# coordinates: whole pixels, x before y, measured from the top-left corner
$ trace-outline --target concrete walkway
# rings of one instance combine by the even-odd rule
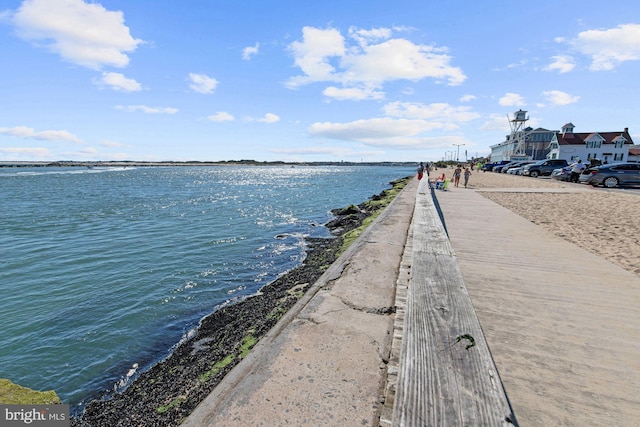
[[[454,188],[435,192],[466,285],[519,425],[526,426],[640,426],[640,278],[554,235],[480,195],[480,190]],[[414,179],[353,246],[332,266],[293,309],[274,328],[187,419],[184,426],[377,426],[380,422],[395,318],[391,311],[407,270],[402,261],[403,250],[411,244],[410,230],[418,181]],[[391,422],[383,416],[383,426]]]
[[[478,190],[454,188],[446,192],[436,191],[437,199],[445,219],[445,224],[467,287],[515,414],[521,426],[640,426],[640,277],[545,231],[541,228],[482,196]],[[537,191],[558,191],[553,189],[537,189]],[[578,185],[575,191],[584,191]]]
[[[196,409],[183,425],[195,427],[210,426],[376,426],[381,413],[394,326],[395,287],[414,208],[418,181],[413,179],[365,232],[330,268],[278,324]]]

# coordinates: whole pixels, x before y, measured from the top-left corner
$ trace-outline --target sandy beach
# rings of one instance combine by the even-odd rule
[[[640,202],[640,190],[636,189],[625,190],[596,188],[582,184],[569,183],[547,178],[533,178],[490,172],[472,171],[467,188],[479,190],[483,196],[499,204],[556,235],[589,251],[596,254],[628,271],[640,276],[640,218],[637,207]],[[430,180],[445,172],[448,179],[452,179],[453,167],[445,170],[440,169],[431,173]],[[558,192],[548,193],[536,192],[535,188],[557,188]],[[460,187],[456,188],[450,183],[451,191],[465,191],[461,181]]]

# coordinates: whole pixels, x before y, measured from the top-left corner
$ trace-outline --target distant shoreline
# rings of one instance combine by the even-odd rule
[[[272,161],[239,160],[221,161],[72,161],[0,161],[0,168],[25,167],[84,167],[88,168],[97,167],[144,167],[185,166],[288,166],[401,166],[415,166],[416,162],[348,162],[344,161],[332,162],[294,162]]]

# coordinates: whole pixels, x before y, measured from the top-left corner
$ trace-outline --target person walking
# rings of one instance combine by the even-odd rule
[[[467,186],[469,179],[471,175],[471,172],[469,168],[466,168],[464,172],[464,187],[467,188]]]
[[[457,165],[457,167],[454,171],[453,178],[455,188],[456,187],[460,186],[459,185],[460,178],[462,173],[462,169],[461,165]]]

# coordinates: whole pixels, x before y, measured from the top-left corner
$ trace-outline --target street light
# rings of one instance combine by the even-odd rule
[[[459,148],[460,146],[464,146],[467,144],[453,144],[453,146],[457,146],[457,156],[456,161],[459,162]]]

